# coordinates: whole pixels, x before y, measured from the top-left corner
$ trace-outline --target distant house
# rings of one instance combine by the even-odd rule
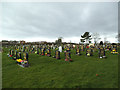
[[[23,39],[22,41],[21,39],[20,44],[25,44],[26,43]]]
[[[19,41],[13,40],[15,41],[9,41],[10,46],[11,45],[14,45],[19,44]]]
[[[40,44],[47,44],[47,42],[45,41],[41,41]]]
[[[6,45],[14,45],[19,44],[19,41],[13,40],[15,41],[9,40],[11,41],[6,40],[2,40],[2,44],[3,46]]]
[[[2,45],[4,46],[5,45],[9,45],[9,41],[7,40],[2,40]]]

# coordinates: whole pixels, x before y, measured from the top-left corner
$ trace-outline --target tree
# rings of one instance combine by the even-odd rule
[[[80,39],[80,40],[83,44],[85,41],[85,39]]]
[[[98,33],[94,33],[93,32],[92,37],[94,40],[95,46],[99,41],[101,39],[99,34]]]
[[[58,44],[58,40],[55,40],[55,43]]]
[[[103,41],[100,41],[100,45],[103,45]]]
[[[118,43],[120,43],[120,32],[118,35],[117,34],[115,38],[117,39]]]
[[[104,43],[106,43],[107,39],[107,37],[104,37]]]
[[[62,41],[63,37],[58,37],[58,44],[61,45],[62,43]]]
[[[62,41],[63,37],[58,37],[58,40],[55,41],[56,44],[60,46],[62,43]]]
[[[92,36],[88,33],[90,32],[86,32],[82,35],[80,36],[84,39],[81,39],[84,43],[85,41],[83,40],[86,40],[86,44],[87,43],[90,43],[90,40],[93,38],[89,38]]]
[[[111,42],[110,41],[106,41],[103,43],[107,44]]]

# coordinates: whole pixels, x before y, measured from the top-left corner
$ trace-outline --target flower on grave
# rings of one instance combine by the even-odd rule
[[[65,61],[68,61],[66,58]]]
[[[114,52],[117,54],[119,52]]]
[[[9,56],[12,57],[12,55]]]
[[[88,48],[89,48],[89,46],[85,47]]]
[[[47,53],[44,54],[47,55]]]
[[[24,60],[19,61],[22,62],[24,62]]]
[[[15,61],[20,62],[21,62],[22,59],[18,59]]]
[[[87,55],[88,56],[90,56],[89,52]]]
[[[115,52],[115,50],[112,51]]]
[[[25,65],[28,61],[24,61]]]
[[[102,56],[105,57],[107,56]]]
[[[98,74],[95,75],[98,76]]]

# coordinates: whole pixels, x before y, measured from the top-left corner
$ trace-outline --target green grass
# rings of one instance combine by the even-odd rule
[[[78,88],[118,88],[118,55],[113,55],[109,52],[106,52],[107,59],[99,59],[98,56],[97,52],[94,53],[94,56],[90,57],[86,57],[84,52],[83,51],[81,56],[77,56],[74,54],[75,52],[76,51],[72,50],[72,58],[73,62],[68,62],[64,61],[64,53],[61,53],[61,59],[59,60],[56,59],[51,57],[44,56],[40,56],[36,54],[33,54],[33,53],[29,55],[29,59],[30,67],[28,68],[23,68],[17,65],[14,60],[9,59],[6,54],[8,53],[8,49],[5,48],[3,53],[2,54],[2,82],[3,88]],[[96,76],[96,74],[99,74],[99,76]]]

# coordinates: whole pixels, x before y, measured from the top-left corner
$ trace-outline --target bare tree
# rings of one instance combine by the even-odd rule
[[[92,36],[93,40],[94,38],[94,43],[97,44],[101,38],[100,37],[99,33],[93,33]]]
[[[58,37],[58,45],[61,45],[62,43],[62,41],[63,37]]]
[[[120,43],[120,32],[118,35],[117,34],[115,38],[117,39],[118,43]]]

